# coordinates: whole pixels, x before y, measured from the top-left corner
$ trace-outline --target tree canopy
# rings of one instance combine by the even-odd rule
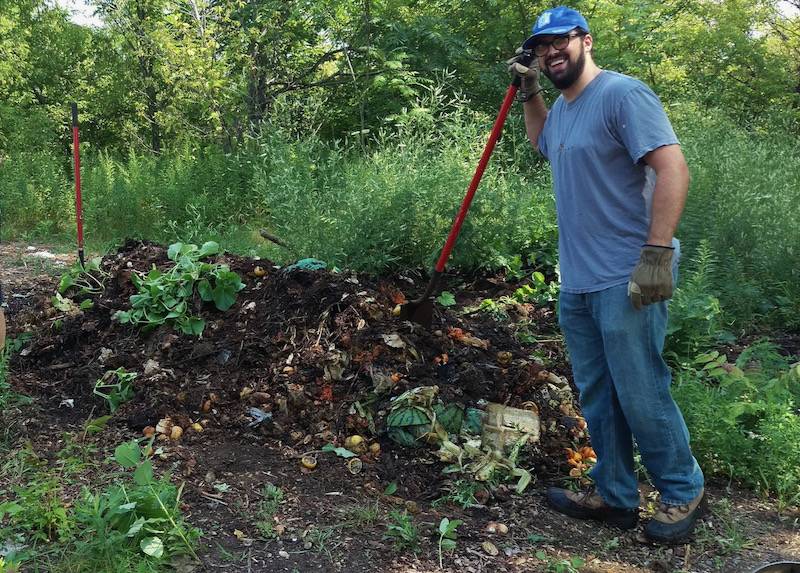
[[[71,22],[70,14],[47,0],[0,0],[0,154],[12,149],[63,149],[69,145],[69,101],[79,102],[84,142],[93,147],[119,153],[132,149],[159,153],[189,141],[233,149],[259,130],[279,128],[298,136],[314,133],[330,140],[357,134],[365,145],[377,130],[390,129],[404,113],[433,113],[418,105],[421,87],[439,84],[477,109],[495,110],[509,82],[504,62],[526,37],[536,16],[551,3],[485,0],[334,0],[319,3],[295,0],[89,0],[103,25],[89,28]],[[587,16],[595,41],[595,58],[602,67],[634,75],[652,86],[667,104],[687,103],[725,110],[737,123],[748,124],[769,121],[797,130],[800,101],[800,0],[781,2],[774,0],[576,0],[572,5]]]

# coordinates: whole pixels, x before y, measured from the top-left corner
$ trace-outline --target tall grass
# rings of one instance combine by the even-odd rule
[[[100,251],[127,236],[164,242],[216,240],[231,251],[264,256],[279,263],[313,256],[333,265],[380,273],[420,266],[430,268],[437,259],[472,178],[495,118],[471,110],[468,102],[445,96],[442,88],[433,85],[413,107],[387,120],[383,131],[371,134],[366,149],[356,135],[352,141],[325,141],[315,134],[293,140],[275,126],[265,125],[261,134],[231,155],[214,149],[185,147],[159,157],[132,153],[125,157],[87,152],[82,171],[84,232],[87,243]],[[689,200],[679,231],[684,254],[680,283],[701,271],[702,283],[719,302],[718,323],[735,334],[757,323],[800,327],[800,185],[800,145],[789,129],[766,133],[733,125],[721,114],[710,114],[685,106],[669,109],[693,175]],[[549,166],[535,155],[525,139],[520,109],[514,108],[489,164],[452,255],[451,264],[466,269],[501,267],[519,255],[525,262],[553,246],[557,238]],[[5,237],[75,237],[75,210],[70,158],[26,151],[7,157],[0,172]],[[281,239],[289,248],[266,242],[257,234],[260,228]],[[701,260],[713,260],[715,265],[697,266]]]
[[[689,202],[678,232],[690,257],[704,239],[718,262],[710,278],[717,297],[732,328],[739,331],[761,321],[782,323],[797,328],[800,324],[800,182],[800,139],[787,132],[766,132],[737,128],[719,114],[700,114],[688,109],[677,109],[673,116],[692,174]]]
[[[415,109],[397,118],[394,129],[381,132],[365,158],[356,148],[343,144],[328,144],[315,140],[289,142],[274,134],[264,135],[259,141],[264,159],[255,182],[265,209],[271,213],[274,232],[293,246],[296,256],[314,256],[342,266],[377,272],[435,262],[468,189],[489,134],[494,119],[470,112],[462,102],[444,103],[435,91]],[[496,152],[484,175],[453,254],[453,264],[470,268],[500,266],[505,257],[530,247],[530,238],[545,229],[553,235],[553,204],[548,172],[537,161],[528,145],[511,136]]]

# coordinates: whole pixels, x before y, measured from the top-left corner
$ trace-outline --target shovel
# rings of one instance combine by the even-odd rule
[[[477,168],[432,275],[431,279],[421,297],[403,304],[400,308],[399,318],[403,320],[409,320],[429,329],[431,325],[433,310],[433,295],[438,285],[451,252],[495,145],[500,137],[503,126],[521,82],[520,77],[516,74],[509,87],[497,118],[480,160]],[[526,57],[521,63],[526,66],[530,61],[531,55],[526,53]]]

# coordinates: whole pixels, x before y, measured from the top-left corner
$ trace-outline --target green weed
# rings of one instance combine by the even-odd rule
[[[234,303],[238,292],[245,287],[239,275],[230,271],[228,265],[199,262],[205,257],[219,253],[220,249],[217,243],[209,241],[199,248],[195,245],[178,243],[171,245],[168,250],[168,257],[176,264],[164,273],[154,267],[144,278],[134,273],[131,278],[139,293],[131,297],[132,310],[119,312],[117,316],[121,324],[142,325],[142,330],[146,331],[163,324],[173,324],[175,330],[180,330],[187,334],[201,335],[205,325],[204,319],[189,315],[189,305],[196,289],[202,300],[215,303],[218,310],[227,311]]]
[[[376,523],[380,516],[380,509],[377,499],[374,504],[355,504],[346,506],[339,509],[345,520],[342,526],[370,526]]]
[[[455,549],[457,536],[456,531],[457,527],[463,523],[463,520],[450,520],[445,516],[440,522],[438,529],[439,538],[438,541],[438,552],[440,569],[443,569],[443,550],[449,550],[451,551]]]
[[[405,510],[401,513],[397,510],[392,510],[391,515],[395,522],[387,524],[387,530],[381,539],[386,540],[391,540],[393,543],[393,548],[395,552],[399,553],[405,550],[410,550],[415,553],[419,551],[419,525],[414,523],[414,517]]]
[[[73,264],[69,271],[61,275],[58,288],[58,293],[64,294],[69,288],[74,290],[73,296],[94,296],[102,294],[105,290],[105,282],[110,276],[108,272],[104,271],[101,267],[102,257],[97,257],[85,263],[85,266],[81,266],[79,260]]]
[[[700,355],[693,364],[677,372],[673,392],[689,428],[694,452],[707,475],[720,475],[754,488],[766,495],[775,495],[781,508],[800,500],[800,473],[796,461],[800,456],[800,427],[796,407],[800,400],[800,365],[791,363],[792,359],[782,356],[771,343],[763,341],[753,345],[731,365],[718,351]]]
[[[4,348],[0,348],[0,411],[13,404],[25,403],[27,399],[13,392],[10,384],[8,380],[9,370],[9,361],[12,355],[18,353],[26,343],[32,339],[33,333],[24,333],[15,338],[6,338]]]
[[[578,557],[566,558],[559,559],[559,558],[547,556],[543,551],[536,551],[536,558],[543,562],[544,569],[542,570],[548,573],[578,573],[578,568],[585,564],[584,560]]]
[[[438,507],[445,504],[452,503],[461,508],[466,509],[479,504],[475,496],[478,491],[485,490],[486,486],[478,481],[459,479],[448,485],[447,490],[447,494],[433,501],[432,507]]]
[[[262,490],[262,498],[259,503],[254,524],[256,528],[263,537],[269,539],[277,536],[274,526],[274,518],[278,511],[283,498],[283,493],[281,489],[273,485],[269,485]]]
[[[106,372],[101,379],[97,381],[93,389],[93,393],[107,400],[109,404],[111,413],[112,413],[123,403],[133,397],[134,393],[133,388],[133,381],[138,374],[134,372],[129,373],[122,367],[115,370]]]

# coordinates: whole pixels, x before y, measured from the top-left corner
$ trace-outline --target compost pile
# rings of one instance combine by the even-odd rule
[[[510,295],[520,286],[493,276],[461,278],[455,306],[436,306],[431,329],[397,319],[394,308],[424,291],[425,278],[413,273],[382,279],[312,263],[279,267],[270,262],[221,253],[209,258],[240,276],[244,285],[225,312],[193,293],[185,312],[205,321],[201,335],[187,334],[168,323],[147,329],[119,319],[139,292],[135,283],[155,269],[165,273],[174,265],[165,246],[129,240],[117,253],[104,256],[92,276],[102,277],[103,292],[79,296],[77,286],[58,292],[59,276],[4,280],[10,337],[29,340],[10,362],[12,390],[33,399],[36,409],[10,409],[3,413],[3,423],[16,429],[42,459],[52,458],[65,444],[65,434],[80,434],[89,420],[111,414],[104,431],[87,436],[99,447],[96,464],[86,470],[82,485],[91,485],[113,470],[109,461],[119,443],[154,438],[156,472],[184,485],[182,508],[189,522],[203,530],[202,567],[247,571],[438,571],[436,529],[443,517],[462,520],[456,551],[447,556],[445,570],[490,571],[533,570],[546,564],[534,554],[542,547],[550,556],[569,555],[571,549],[552,545],[556,539],[572,539],[579,554],[595,551],[596,526],[570,521],[543,509],[542,487],[575,472],[564,453],[590,446],[551,307],[515,302]],[[437,454],[443,437],[460,446],[459,428],[469,426],[480,435],[483,410],[496,403],[538,416],[537,436],[510,433],[514,462],[501,467],[525,470],[520,473],[470,471],[465,455],[460,472],[444,473],[455,461]],[[646,548],[628,536],[614,540],[623,564],[594,559],[595,571],[648,571],[660,562],[682,564],[684,552]],[[420,526],[421,552],[397,552],[383,536],[391,509],[410,514]],[[382,517],[353,527],[346,507],[381,507]],[[284,497],[278,509],[266,516],[257,512],[268,486],[280,488]],[[453,503],[461,484],[486,479],[468,504]],[[503,321],[477,309],[484,300],[503,301]],[[124,378],[131,381],[129,394],[109,399],[109,388]],[[256,523],[267,518],[269,535]]]

